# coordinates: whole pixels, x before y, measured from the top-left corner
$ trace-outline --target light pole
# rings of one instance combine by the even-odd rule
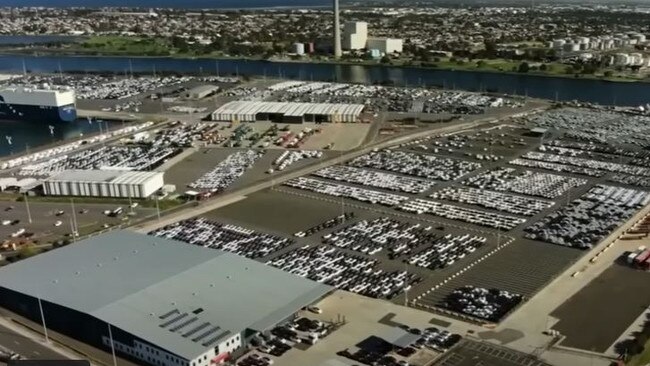
[[[113,361],[113,365],[116,366],[117,364],[116,356],[113,338],[112,336],[112,332],[110,323],[107,323],[108,327],[109,336],[111,347]]]
[[[73,218],[70,218],[70,222],[71,234],[73,242],[74,243],[76,243],[76,234],[74,226],[72,219]]]
[[[42,305],[41,299],[39,296],[38,301],[39,307],[42,323],[44,331],[45,340],[48,344],[49,342],[49,338],[45,321],[44,313]]]
[[[72,215],[74,226],[74,230],[77,231],[78,231],[78,226],[76,216],[75,208],[73,198],[70,198],[71,205]]]
[[[8,135],[5,135],[5,138],[9,146],[10,152],[10,154],[13,154],[12,147],[12,136]]]
[[[159,197],[157,196],[156,195],[155,199],[157,214],[157,218],[159,222],[161,218],[160,213],[159,203],[158,200],[159,202]]]
[[[27,194],[28,193],[24,192],[24,196],[26,208],[26,210],[28,217],[28,221],[31,225],[32,222],[32,219],[30,210],[28,201]]]

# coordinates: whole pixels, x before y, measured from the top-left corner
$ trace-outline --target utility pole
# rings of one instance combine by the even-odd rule
[[[32,219],[30,210],[28,201],[27,194],[28,193],[24,192],[24,196],[26,208],[26,210],[28,217],[28,221],[31,225],[32,222]]]
[[[78,231],[78,226],[76,216],[75,208],[73,198],[70,198],[71,205],[72,215],[74,226],[74,230],[77,231]]]
[[[404,300],[404,306],[407,307],[408,307],[408,287],[407,283],[408,273],[408,264],[409,263],[405,262],[405,277],[403,290],[405,295]]]
[[[110,323],[107,323],[108,327],[109,336],[111,347],[113,361],[113,365],[116,366],[117,366],[117,363],[115,350],[111,327]]]
[[[159,199],[157,195],[155,198],[157,214],[158,221],[160,221],[161,217],[160,213],[159,202],[158,203]]]
[[[48,344],[49,342],[49,338],[46,325],[43,308],[42,305],[41,299],[39,296],[38,301],[39,307],[42,323],[44,331],[45,340]]]
[[[70,222],[71,234],[73,242],[74,243],[76,243],[76,233],[74,228],[74,224],[73,223],[72,218],[70,218]]]

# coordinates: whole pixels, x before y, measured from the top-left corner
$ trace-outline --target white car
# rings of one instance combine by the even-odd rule
[[[6,226],[11,224],[11,220],[4,220],[1,222],[2,226]]]
[[[58,220],[60,221],[56,221],[54,224],[55,227],[58,227],[62,225],[62,221]]]
[[[311,312],[317,314],[322,314],[322,310],[319,308],[315,306],[309,306],[307,309]]]

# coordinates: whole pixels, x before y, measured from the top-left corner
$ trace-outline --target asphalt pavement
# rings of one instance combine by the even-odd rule
[[[57,359],[55,360],[67,359],[64,356],[50,349],[43,344],[19,334],[12,330],[0,324],[0,347],[4,348],[19,354],[28,359]]]

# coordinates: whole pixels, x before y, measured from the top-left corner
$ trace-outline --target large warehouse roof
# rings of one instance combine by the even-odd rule
[[[283,102],[261,102],[239,101],[234,101],[225,104],[214,112],[215,115],[224,114],[248,114],[267,113],[282,114],[286,116],[293,116],[300,117],[308,114],[317,115],[352,115],[357,116],[361,114],[364,108],[363,104],[342,104],[320,103],[305,103]]]
[[[65,170],[46,179],[45,181],[86,182],[103,182],[117,184],[142,184],[156,176],[164,173],[161,172],[149,171],[108,170],[102,170],[97,169],[93,170]]]
[[[330,291],[329,287],[233,254],[161,238],[123,231],[118,231],[96,237],[15,263],[0,269],[0,286],[15,291],[91,315],[144,340],[190,360],[224,340],[246,329],[265,330],[291,315],[300,308],[318,299]]]

